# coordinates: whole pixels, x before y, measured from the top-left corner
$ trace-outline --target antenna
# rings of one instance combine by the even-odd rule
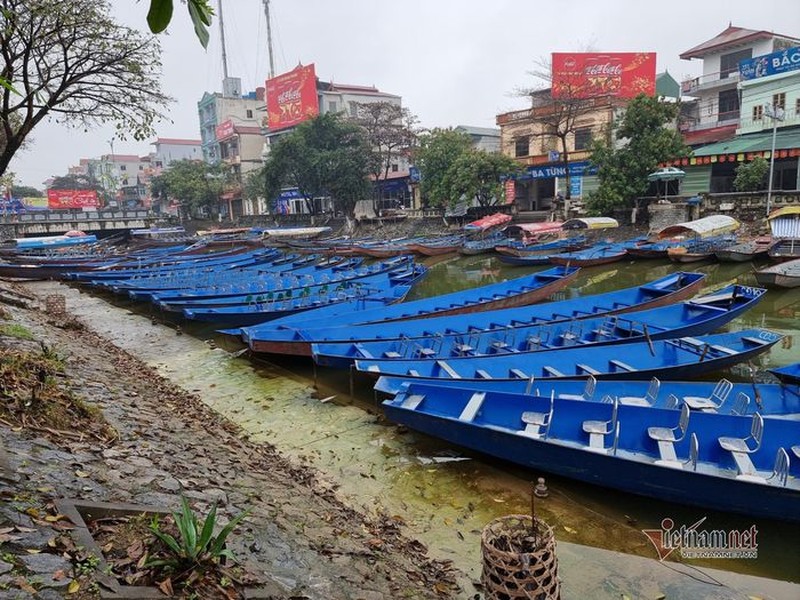
[[[275,77],[273,56],[272,35],[271,30],[270,7],[270,0],[263,0],[265,12],[267,28],[267,42],[268,46],[269,68],[269,78],[271,79]]]
[[[219,24],[220,30],[221,46],[223,73],[224,79],[228,80],[228,72],[226,52],[225,37],[223,18],[222,4],[222,0],[218,0]]]

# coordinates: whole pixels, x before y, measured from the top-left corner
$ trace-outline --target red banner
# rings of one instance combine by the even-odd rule
[[[270,130],[282,129],[293,126],[319,114],[319,107],[316,84],[315,66],[313,64],[306,66],[299,66],[293,70],[266,81],[266,102],[268,117],[268,126]]]
[[[233,121],[229,119],[216,126],[215,133],[216,140],[220,141],[231,137],[235,134],[235,130],[234,126]]]
[[[71,209],[94,208],[99,208],[100,203],[95,190],[47,190],[48,200],[48,208],[53,209]]]
[[[552,53],[552,97],[557,98],[588,98],[600,96],[612,96],[622,98],[632,98],[643,93],[652,97],[655,93],[656,53]]]

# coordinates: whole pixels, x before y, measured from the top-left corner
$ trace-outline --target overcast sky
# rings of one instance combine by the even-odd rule
[[[700,60],[682,61],[677,55],[717,35],[731,23],[736,26],[800,37],[800,9],[792,2],[773,0],[717,0],[657,2],[637,0],[581,0],[546,2],[527,0],[403,0],[271,0],[274,64],[278,75],[300,64],[315,63],[318,78],[347,84],[372,85],[403,98],[403,105],[413,111],[425,127],[466,125],[494,127],[496,114],[525,107],[525,102],[514,95],[515,90],[535,85],[529,72],[553,51],[656,51],[658,73],[667,70],[679,81],[700,74],[702,64]],[[219,28],[215,18],[207,51],[195,39],[184,3],[176,0],[175,16],[167,34],[161,36],[164,91],[176,99],[163,123],[158,124],[158,136],[200,139],[196,104],[205,91],[221,91],[222,67]],[[51,175],[62,175],[81,158],[109,154],[113,127],[82,132],[47,123],[34,128],[31,148],[17,155],[9,168],[17,174],[17,183],[42,188],[43,181]],[[223,0],[229,75],[241,78],[244,93],[264,84],[269,65],[263,0]],[[121,23],[145,29],[149,0],[111,0],[113,13]],[[147,154],[154,146],[115,140],[114,154]]]

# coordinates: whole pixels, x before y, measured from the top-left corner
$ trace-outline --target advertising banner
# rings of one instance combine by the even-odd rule
[[[319,114],[319,106],[316,85],[315,65],[311,64],[306,66],[299,66],[293,70],[266,81],[266,100],[269,130],[275,130],[291,127]]]
[[[650,96],[655,94],[656,53],[640,52],[642,53],[552,53],[552,98],[588,98],[602,96],[612,96],[622,98],[632,98],[643,93]]]
[[[740,61],[739,66],[739,74],[741,80],[747,80],[770,76],[800,69],[800,47],[792,47],[768,54]]]
[[[100,208],[100,203],[97,194],[95,190],[47,190],[48,202],[49,209],[69,209]]]
[[[229,119],[221,123],[216,127],[215,132],[215,136],[217,141],[223,140],[233,136],[235,132],[233,121]]]

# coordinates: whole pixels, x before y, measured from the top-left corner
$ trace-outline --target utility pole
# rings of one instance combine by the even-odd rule
[[[784,109],[778,105],[766,104],[764,113],[771,118],[773,127],[772,141],[770,159],[770,163],[767,200],[766,205],[766,216],[770,214],[774,167],[776,139],[777,121],[784,121]]]
[[[264,7],[265,11],[267,30],[268,58],[269,56],[269,77],[271,80],[275,76],[273,55],[272,34],[271,30],[270,7],[270,0],[263,0]]]
[[[228,80],[228,72],[226,52],[225,37],[223,18],[222,5],[222,0],[218,0],[219,25],[220,29],[221,50],[223,71],[224,79]]]

